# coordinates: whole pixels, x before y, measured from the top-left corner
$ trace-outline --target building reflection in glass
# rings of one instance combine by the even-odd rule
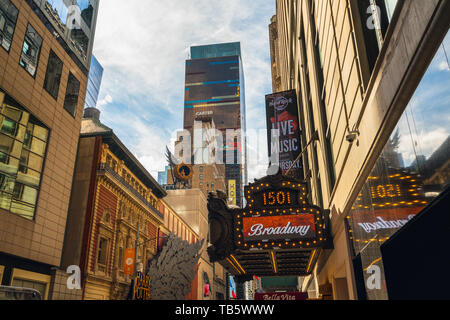
[[[355,255],[360,254],[366,290],[367,299],[387,299],[380,245],[387,240],[447,187],[450,180],[450,128],[448,124],[450,113],[449,105],[450,99],[450,69],[445,50],[450,48],[450,39],[448,34],[408,105],[354,204],[348,218],[349,234],[352,241]],[[381,280],[378,284],[373,275],[380,270]]]

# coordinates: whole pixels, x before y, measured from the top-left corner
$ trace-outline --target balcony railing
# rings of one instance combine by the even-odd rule
[[[159,217],[164,220],[164,217],[162,213],[161,213],[148,201],[138,192],[121,176],[116,172],[109,166],[108,165],[103,163],[99,165],[99,169],[98,171],[108,172],[110,174],[118,181],[129,191],[136,197],[141,201],[154,213]]]

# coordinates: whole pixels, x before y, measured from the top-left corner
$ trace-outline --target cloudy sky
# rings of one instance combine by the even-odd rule
[[[182,129],[183,119],[185,61],[188,57],[190,46],[216,43],[241,41],[246,89],[247,129],[265,129],[265,94],[271,93],[271,80],[268,25],[272,16],[275,12],[275,0],[201,0],[191,1],[179,0],[157,1],[127,0],[101,0],[93,53],[105,69],[97,107],[102,111],[101,121],[113,129],[116,134],[136,156],[153,176],[157,179],[157,171],[162,171],[166,163],[164,154],[166,145],[172,148],[176,130]],[[262,165],[249,167],[249,179],[263,176],[266,166]],[[265,148],[264,141],[259,144]]]

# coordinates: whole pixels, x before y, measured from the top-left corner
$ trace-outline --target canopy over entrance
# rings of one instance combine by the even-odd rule
[[[226,195],[219,191],[215,193],[210,193],[208,201],[210,236],[211,245],[208,249],[208,253],[212,262],[220,262],[232,275],[251,278],[253,276],[282,276],[293,275],[304,276],[311,273],[319,255],[320,249],[329,248],[328,226],[327,217],[322,208],[310,204],[307,198],[307,187],[305,182],[297,179],[278,174],[264,177],[245,187],[245,197],[248,205],[243,209],[229,208],[226,203]]]

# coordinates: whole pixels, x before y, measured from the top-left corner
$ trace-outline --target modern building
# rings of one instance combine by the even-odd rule
[[[448,32],[450,5],[449,1],[404,1],[386,0],[366,1],[276,0],[276,12],[269,27],[271,51],[273,90],[277,92],[293,89],[297,91],[303,147],[307,145],[317,130],[320,139],[310,145],[301,160],[307,178],[310,202],[329,210],[333,249],[322,249],[312,274],[302,279],[302,291],[314,293],[317,297],[339,299],[389,299],[389,280],[385,276],[380,248],[386,241],[390,241],[402,226],[415,217],[439,207],[434,201],[444,201],[446,197],[436,197],[449,187],[448,152],[443,151],[450,135],[447,119],[450,111],[448,107],[450,78],[448,56],[450,45]],[[411,288],[402,290],[415,291],[414,284],[419,282],[430,291],[448,284],[443,274],[435,275],[430,273],[444,263],[442,254],[427,260],[427,281],[423,280],[423,269],[413,269],[416,278],[410,278]],[[417,260],[424,254],[417,250]]]
[[[104,69],[103,68],[94,55],[92,55],[89,74],[88,81],[87,89],[86,91],[85,108],[96,108],[102,80],[103,74]]]
[[[245,96],[243,67],[242,63],[240,42],[191,47],[191,59],[186,61],[184,128],[193,137],[194,125],[198,118],[206,115],[211,118],[218,132],[216,136],[217,146],[217,163],[225,164],[225,185],[231,180],[236,184],[236,205],[242,206],[243,186],[247,180],[245,125]],[[194,154],[190,163],[196,164]]]
[[[39,291],[44,299],[58,299],[58,287],[64,282],[60,268],[65,230],[83,108],[85,99],[99,0],[91,0],[67,7],[66,1],[6,0],[0,3],[0,111],[0,284],[34,288]]]
[[[158,183],[162,186],[166,185],[168,183],[167,180],[170,168],[170,166],[165,166],[165,167],[164,171],[159,171],[158,174]]]
[[[78,151],[62,258],[62,267],[66,268],[72,265],[79,265],[82,273],[81,290],[78,290],[84,300],[125,300],[130,290],[132,275],[125,274],[124,267],[125,249],[134,249],[139,228],[139,246],[137,252],[137,269],[145,273],[149,261],[156,255],[163,244],[166,236],[171,232],[190,243],[198,241],[198,233],[188,226],[163,199],[168,194],[161,187],[117,137],[112,130],[101,123],[99,117],[100,113],[99,109],[87,108],[82,122],[81,133]],[[196,281],[192,292],[187,298],[196,300]]]

